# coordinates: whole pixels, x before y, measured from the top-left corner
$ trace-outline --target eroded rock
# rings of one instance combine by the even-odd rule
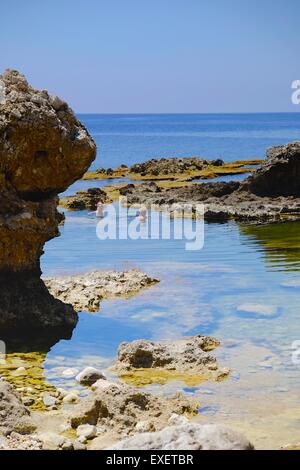
[[[175,414],[191,416],[198,413],[199,404],[179,394],[168,397],[158,395],[154,395],[122,383],[116,383],[104,381],[106,387],[97,389],[93,392],[79,404],[74,406],[70,416],[70,422],[72,427],[76,429],[81,425],[86,424],[94,426],[103,433],[108,432],[113,435],[118,436],[125,436],[137,432],[136,427],[139,422],[147,421],[151,421],[153,428],[160,429],[166,425],[168,420],[174,412]]]
[[[143,288],[149,287],[155,284],[159,281],[136,269],[132,269],[124,272],[108,271],[94,271],[86,274],[55,278],[46,278],[45,283],[54,297],[59,299],[64,302],[70,303],[76,311],[88,311],[92,312],[99,311],[100,300],[121,296],[128,296],[136,293]]]
[[[0,105],[0,296],[0,326],[2,330],[18,327],[20,331],[53,327],[64,329],[72,329],[76,323],[77,317],[73,309],[56,300],[50,295],[40,277],[40,260],[45,242],[58,235],[58,225],[62,217],[56,210],[58,201],[57,194],[81,177],[95,157],[96,150],[94,142],[83,125],[79,122],[67,104],[58,98],[50,96],[46,90],[39,91],[31,87],[23,75],[14,70],[7,70],[0,78],[4,85],[4,98]]]
[[[267,158],[260,168],[242,184],[242,187],[259,196],[264,197],[293,196],[300,197],[300,141],[296,141],[282,146],[272,147],[267,150]]]
[[[202,203],[204,207],[204,218],[208,221],[225,221],[232,219],[247,223],[253,223],[276,222],[290,220],[300,220],[300,186],[299,182],[300,168],[300,142],[295,142],[284,146],[270,148],[267,152],[267,158],[259,169],[242,182],[191,183],[183,182],[164,186],[160,182],[160,191],[149,192],[144,184],[127,185],[120,189],[120,193],[127,196],[128,205],[137,204],[149,206],[153,205],[158,209],[168,207],[172,213],[172,205],[179,204],[183,207],[188,204],[193,208],[191,212],[195,214],[197,203]]]
[[[123,380],[141,385],[152,382],[160,382],[164,376],[164,372],[167,372],[166,381],[172,379],[172,374],[174,374],[174,378],[185,380],[185,374],[192,380],[193,374],[199,378],[198,383],[205,378],[212,378],[219,380],[227,376],[230,370],[219,366],[214,356],[208,353],[220,344],[215,338],[198,335],[199,336],[188,337],[173,341],[162,341],[136,340],[132,342],[123,343],[119,346],[117,359],[114,364],[113,368]],[[162,377],[157,373],[150,371],[162,371]]]
[[[35,430],[35,425],[31,418],[30,412],[24,405],[21,399],[14,390],[12,386],[3,380],[0,383],[0,432],[6,435],[14,431],[18,433],[25,434],[29,433]]]
[[[226,427],[221,425],[211,425],[207,424],[203,425],[190,423],[185,425],[167,427],[160,431],[140,434],[123,440],[106,449],[107,450],[136,450],[140,449],[145,450],[253,450],[253,446],[247,438],[241,434]]]

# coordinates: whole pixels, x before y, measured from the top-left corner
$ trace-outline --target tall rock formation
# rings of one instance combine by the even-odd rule
[[[85,127],[80,123],[66,103],[56,96],[50,96],[46,90],[39,91],[31,87],[23,75],[13,70],[7,70],[0,77],[1,92],[0,107],[0,334],[9,331],[25,331],[29,333],[44,328],[58,329],[68,334],[76,324],[77,316],[72,307],[52,297],[41,279],[40,260],[45,242],[58,235],[58,225],[62,216],[57,212],[58,194],[83,175],[96,156],[96,146]]]

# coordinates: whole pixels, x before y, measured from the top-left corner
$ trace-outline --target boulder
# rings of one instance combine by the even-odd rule
[[[71,331],[77,320],[77,316],[72,307],[52,298],[40,277],[40,260],[45,242],[57,236],[61,215],[57,210],[58,199],[57,194],[81,177],[95,157],[96,147],[85,127],[78,121],[73,112],[65,102],[56,97],[50,96],[46,90],[39,91],[30,86],[25,77],[16,71],[7,70],[0,77],[4,92],[4,98],[0,104],[0,287],[0,324],[1,330],[27,331],[50,327]]]
[[[217,379],[229,373],[228,369],[220,368],[215,358],[209,352],[219,345],[219,341],[214,338],[208,336],[196,335],[198,336],[187,337],[174,341],[151,341],[142,339],[126,343],[121,343],[118,350],[118,356],[113,368],[120,373],[128,371],[135,371],[139,369],[157,369],[164,370],[176,373],[200,374],[211,376],[215,376]]]
[[[11,385],[4,381],[0,381],[0,433],[7,435],[14,431],[18,433],[25,434],[29,433],[35,430],[36,427],[31,418],[30,411],[26,408],[21,399],[14,390]]]
[[[75,429],[82,425],[88,425],[95,426],[102,432],[109,432],[121,437],[137,432],[141,422],[151,422],[151,429],[162,429],[167,423],[172,414],[191,416],[197,414],[200,405],[191,399],[187,398],[180,394],[177,394],[166,397],[149,393],[137,388],[121,383],[114,383],[101,380],[107,387],[96,389],[86,397],[82,399],[80,403],[74,406],[70,413],[70,425]]]
[[[105,380],[106,380],[106,378],[104,374],[99,370],[93,367],[87,367],[79,373],[76,377],[76,379],[80,384],[85,385],[92,385],[100,379]]]
[[[253,450],[253,446],[245,436],[222,425],[203,425],[190,423],[178,426],[171,426],[157,432],[149,432],[136,435],[120,441],[107,449],[106,450],[200,450]]]
[[[79,438],[83,438],[85,441],[94,438],[97,434],[97,430],[96,426],[88,424],[85,424],[78,426],[76,432],[78,440]]]
[[[245,180],[241,187],[243,190],[247,190],[257,195],[265,197],[288,196],[300,196],[300,141],[289,143],[289,144],[268,149],[267,154],[267,158],[259,169],[251,176]]]

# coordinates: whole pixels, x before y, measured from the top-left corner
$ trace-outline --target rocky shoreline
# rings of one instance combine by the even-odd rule
[[[109,381],[101,371],[89,366],[76,375],[76,381],[86,389],[88,395],[81,397],[77,390],[55,389],[42,395],[47,412],[31,411],[29,392],[21,397],[15,389],[2,379],[0,383],[0,410],[2,418],[0,429],[0,449],[53,450],[88,450],[109,448],[114,449],[147,449],[150,442],[154,448],[193,449],[253,449],[252,444],[242,435],[223,426],[210,426],[193,423],[193,416],[197,416],[200,404],[178,392],[169,396],[147,392],[139,387],[129,385],[119,380]],[[206,354],[220,343],[216,339],[199,335],[170,343],[150,342],[143,341],[144,355],[140,354],[139,365],[135,361],[135,366],[145,366],[145,353],[147,348],[156,356],[155,365],[163,366],[168,363],[167,367],[175,370],[178,363],[187,370],[198,371],[201,363],[201,372],[205,369],[211,373],[211,364],[218,368],[215,358]],[[137,359],[138,353],[137,343],[130,345],[121,345],[117,360],[118,365],[123,364],[128,370],[128,357]],[[179,430],[182,442],[177,442]]]
[[[136,268],[122,272],[110,271],[95,271],[79,275],[61,277],[49,278],[44,279],[45,284],[53,296],[65,303],[71,304],[76,311],[86,311],[93,312],[98,311],[101,300],[114,298],[119,296],[128,297],[134,295],[140,290],[154,285],[160,281],[151,277]]]
[[[109,203],[121,196],[126,198],[129,205],[153,206],[160,211],[173,205],[204,203],[204,215],[207,220],[219,222],[232,219],[246,223],[279,222],[287,220],[300,220],[300,142],[270,149],[266,160],[258,170],[253,168],[262,161],[256,160],[227,163],[220,159],[208,160],[199,157],[156,159],[126,167],[86,173],[96,154],[96,146],[88,132],[65,102],[43,90],[35,90],[19,72],[8,69],[0,78],[4,86],[4,98],[0,104],[0,202],[0,238],[2,249],[0,255],[0,320],[1,338],[7,345],[7,363],[3,366],[0,379],[0,449],[53,450],[121,449],[253,449],[252,445],[245,437],[225,427],[197,424],[192,421],[198,413],[200,405],[185,394],[162,395],[144,390],[144,386],[179,380],[190,387],[207,380],[215,381],[226,380],[231,371],[221,366],[210,352],[220,344],[215,338],[199,335],[174,341],[150,341],[142,339],[120,345],[118,355],[110,372],[114,377],[109,381],[101,370],[89,366],[76,375],[72,369],[61,373],[73,377],[80,388],[57,388],[45,381],[43,363],[48,351],[59,338],[70,338],[78,319],[77,311],[98,311],[101,300],[136,294],[141,289],[153,286],[160,281],[138,270],[103,272],[99,271],[60,278],[41,278],[40,258],[46,242],[59,235],[58,227],[64,217],[57,211],[58,195],[76,180],[128,178],[139,183],[90,189],[61,200],[61,205],[73,210],[94,210],[97,202]],[[252,173],[242,182],[198,183],[193,180],[208,180],[219,176]]]
[[[87,191],[81,191],[75,195],[61,200],[61,205],[69,209],[94,209],[98,199],[107,204],[121,197],[126,197],[126,203],[130,206],[137,206],[141,205],[158,210],[167,210],[171,212],[181,206],[190,205],[192,209],[190,214],[195,215],[197,204],[203,204],[204,210],[204,218],[210,222],[221,222],[232,220],[244,223],[268,223],[300,220],[300,193],[298,181],[300,162],[300,142],[295,142],[284,146],[270,148],[267,152],[267,158],[260,167],[252,172],[251,176],[242,181],[222,182],[193,182],[187,181],[185,173],[177,173],[175,178],[172,173],[165,172],[164,181],[155,181],[147,175],[153,181],[103,187],[102,189],[95,188]],[[220,169],[227,164],[220,165]],[[174,165],[177,169],[182,167]]]
[[[129,167],[122,165],[115,169],[107,169],[100,168],[95,171],[85,173],[82,179],[87,180],[96,179],[100,180],[105,179],[115,179],[126,178],[132,180],[146,180],[159,181],[170,180],[191,181],[194,179],[201,179],[205,180],[227,175],[246,174],[255,171],[255,167],[263,162],[259,159],[255,159],[243,161],[225,162],[221,159],[209,160],[198,157],[185,157],[181,158],[175,157],[167,158],[152,159],[141,163],[137,163]]]

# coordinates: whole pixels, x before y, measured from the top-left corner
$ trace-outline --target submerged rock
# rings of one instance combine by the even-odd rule
[[[253,450],[253,446],[245,436],[222,425],[211,425],[207,424],[203,425],[190,423],[177,426],[173,426],[165,428],[158,432],[149,432],[133,436],[123,440],[106,449],[107,450],[136,450],[140,449],[145,450]]]
[[[177,379],[186,380],[185,373],[188,379],[193,380],[193,375],[198,379],[198,383],[206,378],[212,378],[219,380],[227,376],[230,369],[219,367],[215,357],[208,353],[220,344],[215,338],[198,335],[199,336],[188,337],[178,340],[157,342],[146,340],[138,340],[128,343],[123,343],[119,346],[117,359],[114,365],[114,369],[120,376],[123,380],[142,385],[143,383],[160,382],[164,376],[164,372],[167,372],[166,379],[172,380],[172,374]],[[162,378],[158,372],[151,373],[152,370],[162,371]]]
[[[159,281],[136,269],[132,269],[124,272],[106,271],[95,271],[88,273],[73,276],[56,278],[46,278],[44,282],[54,296],[64,302],[70,303],[76,311],[87,311],[94,312],[99,310],[100,300],[111,298],[118,296],[128,296],[134,294],[143,288],[149,287],[155,284]]]
[[[81,177],[95,157],[96,150],[94,142],[84,127],[77,119],[67,104],[58,98],[50,96],[46,90],[40,91],[30,86],[23,75],[14,70],[7,70],[0,78],[4,85],[4,99],[0,105],[0,239],[1,246],[0,257],[0,326],[2,331],[16,329],[25,331],[51,327],[71,331],[77,320],[77,316],[71,306],[64,304],[51,296],[40,277],[40,260],[45,242],[57,236],[61,216],[56,209],[58,201],[57,194]]]

